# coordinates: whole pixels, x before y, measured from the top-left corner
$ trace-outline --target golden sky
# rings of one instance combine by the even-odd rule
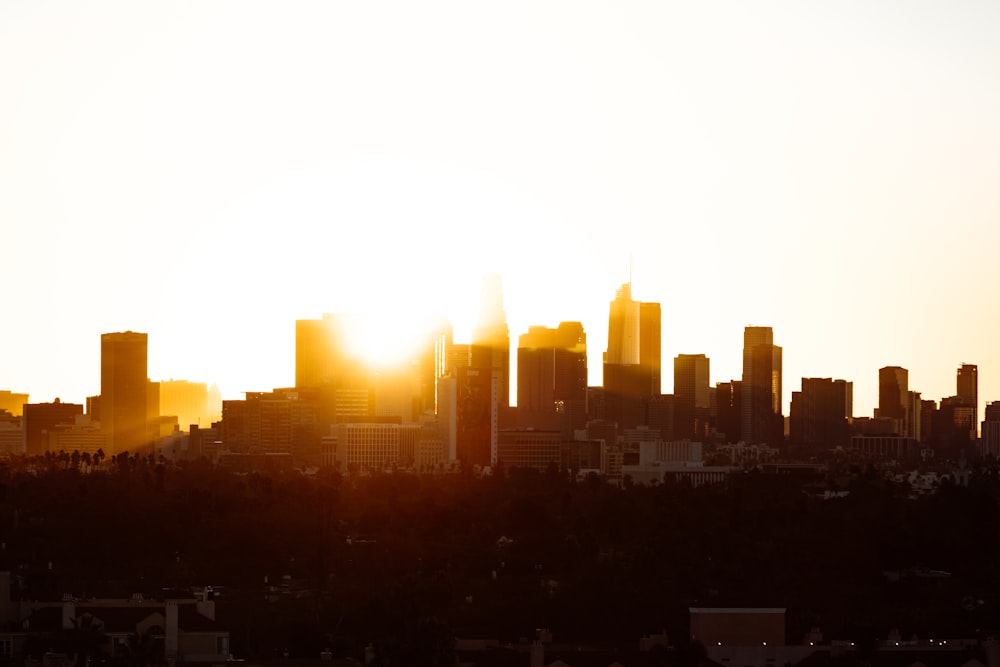
[[[1000,400],[1000,349],[997,345],[1000,225],[1000,5],[992,2],[505,2],[501,3],[49,2],[10,0],[0,4],[0,283],[5,297],[0,318],[0,388],[77,402],[99,391],[99,334],[126,329],[149,332],[149,376],[218,383],[226,397],[293,384],[294,320],[345,310],[440,312],[452,317],[458,340],[469,339],[483,272],[502,272],[512,341],[531,325],[579,319],[588,334],[592,383],[599,383],[609,302],[633,265],[634,297],[663,305],[663,354],[704,353],[711,357],[712,383],[740,377],[743,326],[771,326],[784,352],[785,405],[803,375],[853,380],[856,415],[870,414],[877,400],[877,368],[894,364],[910,368],[910,386],[930,398],[952,395],[959,362],[979,364],[981,400]],[[663,391],[673,390],[668,362]]]

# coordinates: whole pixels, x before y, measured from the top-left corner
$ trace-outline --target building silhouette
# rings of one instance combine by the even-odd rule
[[[24,404],[21,423],[24,436],[24,453],[30,456],[44,455],[48,451],[59,451],[52,448],[52,437],[58,430],[68,428],[75,424],[78,416],[83,416],[83,404],[63,403],[58,399],[50,403]]]
[[[708,436],[711,405],[710,368],[710,359],[703,354],[681,354],[674,358],[674,438],[702,440]]]
[[[314,388],[329,386],[340,388],[356,388],[367,385],[367,371],[349,348],[351,335],[361,324],[361,316],[353,313],[323,313],[321,320],[296,320],[295,366],[295,387]]]
[[[970,432],[970,439],[974,440],[978,434],[977,430],[978,426],[978,369],[977,365],[963,363],[957,370],[956,377],[956,396],[960,399],[968,406],[972,407],[972,429]]]
[[[742,421],[742,382],[738,380],[716,384],[715,399],[715,413],[714,418],[716,431],[724,434],[726,442],[735,443],[740,438]]]
[[[438,410],[439,391],[439,380],[447,374],[449,353],[454,344],[453,328],[449,320],[444,316],[440,316],[432,321],[423,343],[418,352],[418,357],[415,361],[419,373],[420,411],[425,414],[437,414]]]
[[[455,457],[465,466],[489,466],[495,464],[497,459],[497,441],[499,425],[500,385],[498,375],[485,368],[466,367],[458,369],[450,386],[454,394]]]
[[[984,419],[982,423],[981,448],[981,453],[983,456],[1000,457],[1000,401],[995,401],[986,405]]]
[[[783,440],[784,424],[782,413],[782,348],[773,344],[773,332],[771,327],[761,327],[747,326],[744,332],[741,420],[741,439],[749,444],[764,443],[774,445]]]
[[[105,453],[111,455],[126,451],[134,452],[150,442],[149,425],[149,405],[147,367],[147,355],[148,337],[146,333],[127,332],[107,333],[101,335],[101,385],[100,416],[102,429],[105,433],[110,451]]]
[[[221,439],[227,450],[237,453],[270,455],[283,454],[292,456],[297,461],[315,464],[319,458],[320,420],[319,390],[314,388],[279,388],[269,392],[247,392],[244,400],[223,400],[223,416],[220,426]]]
[[[885,426],[884,432],[907,437],[917,441],[924,439],[931,428],[931,421],[926,413],[926,408],[919,392],[910,391],[908,385],[908,370],[901,367],[890,366],[879,369],[879,406],[875,412],[875,420],[887,425],[893,423],[892,427]]]
[[[630,428],[648,423],[648,405],[651,398],[661,395],[661,312],[659,303],[633,301],[630,282],[619,287],[609,309],[608,347],[605,353],[603,366],[604,386],[604,418],[619,423],[620,428]]]
[[[817,445],[832,448],[840,446],[845,447],[849,444],[849,423],[853,415],[853,383],[842,380],[835,380],[828,378],[801,378],[801,391],[793,392],[790,409],[790,440],[798,444]]]
[[[906,407],[908,392],[908,370],[901,367],[890,366],[879,369],[879,405],[876,418],[884,418],[905,420],[907,411]]]
[[[517,353],[517,404],[519,421],[526,426],[540,429],[555,428],[564,425],[570,428],[582,428],[586,421],[587,387],[587,366],[586,335],[580,322],[563,322],[555,329],[539,326],[531,326],[528,332],[519,337]]]
[[[486,274],[483,281],[481,303],[478,321],[473,333],[470,363],[471,367],[482,370],[488,370],[497,381],[499,406],[504,409],[510,405],[510,338],[503,301],[501,278],[499,274]]]
[[[942,447],[960,447],[969,444],[975,440],[978,426],[975,422],[976,408],[966,399],[959,396],[943,397],[933,418],[932,427],[932,443]]]

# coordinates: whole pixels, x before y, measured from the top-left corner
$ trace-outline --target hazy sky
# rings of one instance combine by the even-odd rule
[[[149,376],[218,383],[226,398],[294,383],[294,320],[345,310],[439,311],[451,317],[459,341],[470,337],[484,271],[502,272],[512,342],[531,325],[581,320],[588,335],[591,382],[600,383],[609,302],[633,265],[634,297],[662,303],[664,360],[683,352],[709,355],[713,383],[740,377],[743,326],[770,325],[784,352],[784,406],[804,375],[853,380],[856,415],[870,415],[877,401],[877,368],[888,365],[909,367],[911,388],[934,400],[953,394],[959,362],[979,364],[980,400],[1000,400],[1000,260],[1000,3],[992,2],[464,2],[59,2],[5,0],[0,8],[0,388],[30,393],[32,401],[75,401],[99,392],[99,333],[129,329],[149,333]],[[672,362],[666,362],[663,391],[672,391]]]

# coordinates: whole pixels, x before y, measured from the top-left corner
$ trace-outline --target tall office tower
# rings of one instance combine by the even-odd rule
[[[742,418],[742,382],[736,379],[726,383],[717,383],[715,392],[716,400],[715,429],[726,436],[726,442],[735,443],[740,437]]]
[[[956,384],[956,396],[973,408],[972,430],[970,432],[970,439],[974,440],[977,436],[978,420],[978,369],[977,365],[967,364],[962,363],[957,371]]]
[[[79,404],[63,403],[58,399],[51,403],[23,404],[22,428],[24,435],[24,453],[30,456],[42,455],[49,451],[51,436],[60,428],[66,428],[75,424],[77,417],[83,415],[83,405]]]
[[[1000,401],[995,401],[986,405],[985,410],[985,417],[982,423],[981,446],[981,454],[984,456],[1000,457]]]
[[[917,441],[921,441],[923,428],[922,419],[922,401],[920,392],[910,391],[907,393],[906,416],[902,434]]]
[[[362,325],[361,316],[353,313],[324,313],[321,320],[296,320],[295,371],[296,387],[320,387],[326,385],[341,387],[355,387],[366,384],[367,376],[362,363],[356,359],[349,347],[352,333]]]
[[[151,441],[147,432],[148,420],[147,334],[127,331],[119,333],[107,333],[101,335],[101,390],[100,409],[102,430],[106,433],[111,456],[124,451],[134,452]]]
[[[503,302],[501,278],[499,274],[488,274],[484,277],[479,318],[473,333],[471,356],[471,367],[491,370],[498,383],[499,401],[500,407],[505,408],[510,405],[510,339]]]
[[[800,392],[793,392],[790,413],[790,436],[792,441],[798,444],[819,445],[830,448],[847,445],[849,440],[849,421],[853,415],[853,383],[842,380],[833,380],[829,378],[802,378]]]
[[[906,417],[906,407],[908,392],[908,372],[905,368],[889,366],[879,369],[879,404],[877,418],[895,419],[905,421]]]
[[[648,388],[648,396],[653,397],[662,394],[661,357],[661,307],[659,303],[653,302],[640,302],[640,365],[643,370],[644,383]]]
[[[782,411],[782,348],[773,344],[772,327],[759,327],[747,326],[744,333],[741,421],[741,439],[749,444],[766,443],[774,446],[783,439],[784,427]]]
[[[975,408],[964,398],[957,396],[942,398],[932,427],[933,432],[932,439],[938,445],[947,447],[965,445],[974,441],[978,428],[974,421],[975,415]]]
[[[630,428],[647,423],[647,408],[650,398],[661,395],[661,312],[659,303],[633,301],[631,293],[631,283],[626,283],[618,289],[609,309],[608,348],[604,355],[605,418],[617,422],[621,429]]]
[[[674,438],[701,440],[708,436],[711,404],[710,371],[710,360],[703,354],[692,355],[688,354],[679,354],[674,360]]]
[[[518,345],[517,405],[523,425],[543,429],[565,426],[569,428],[581,428],[586,424],[587,378],[586,335],[580,322],[563,322],[555,329],[539,326],[530,327],[528,333],[520,335]]]
[[[604,363],[612,365],[638,365],[640,361],[640,302],[633,301],[631,297],[631,282],[623,285],[617,290],[615,299],[610,303],[609,314],[608,343],[607,351],[604,357]]]
[[[496,453],[500,398],[499,393],[499,377],[488,368],[467,367],[458,370],[455,379],[455,452],[457,459],[467,466],[489,466],[496,463]]]
[[[920,433],[920,441],[926,443],[931,441],[935,438],[934,426],[937,420],[937,411],[938,413],[937,403],[933,400],[921,400],[919,408],[920,412],[920,422],[921,426]]]
[[[460,343],[462,344],[454,344],[446,352],[445,375],[451,376],[455,376],[459,369],[468,368],[472,365],[471,359],[472,345],[470,344]]]
[[[429,414],[437,414],[439,389],[438,385],[439,379],[446,375],[450,350],[453,346],[453,328],[449,320],[442,316],[432,321],[429,328],[422,348],[418,353],[417,365],[419,370],[420,394],[420,411]]]
[[[330,426],[349,416],[366,415],[371,413],[371,400],[368,370],[350,348],[353,334],[363,325],[361,316],[353,313],[324,313],[320,320],[296,320],[295,375],[297,388],[316,388],[320,389],[319,408],[319,428],[326,433]]]

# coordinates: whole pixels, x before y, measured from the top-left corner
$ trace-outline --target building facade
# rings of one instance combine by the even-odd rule
[[[773,344],[773,328],[748,326],[744,332],[741,420],[741,440],[749,444],[767,443],[774,446],[783,439],[784,423],[782,412],[782,348]]]
[[[571,428],[581,428],[586,422],[587,392],[587,361],[586,338],[582,324],[578,322],[563,322],[555,329],[538,326],[530,327],[528,333],[520,335],[517,353],[517,404],[520,423],[537,428],[555,428],[565,424]]]
[[[638,302],[632,299],[631,283],[626,283],[618,289],[609,309],[608,346],[604,356],[603,370],[604,402],[604,418],[619,422],[622,428],[629,428],[648,423],[647,409],[650,400],[661,394],[661,311],[659,303],[647,302]]]
[[[100,423],[107,436],[108,445],[111,451],[105,454],[112,455],[125,451],[134,452],[148,444],[151,440],[148,430],[149,420],[149,406],[147,364],[148,334],[127,331],[118,333],[107,333],[101,335],[101,380]]]

